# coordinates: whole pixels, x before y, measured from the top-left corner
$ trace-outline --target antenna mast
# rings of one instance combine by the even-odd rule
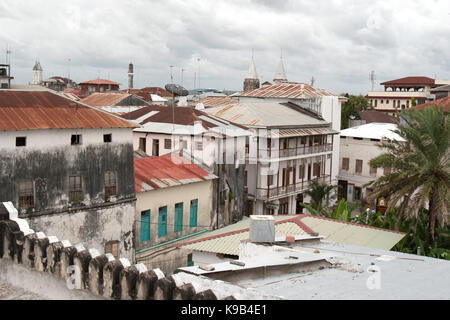
[[[375,81],[375,71],[371,71],[370,77],[371,85],[371,91],[374,91]]]

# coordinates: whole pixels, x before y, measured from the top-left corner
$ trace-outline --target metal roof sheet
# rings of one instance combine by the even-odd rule
[[[275,220],[275,237],[290,235],[302,235],[316,232],[325,237],[327,241],[357,245],[380,249],[389,250],[406,235],[400,232],[361,225],[310,215],[303,214],[298,215],[274,216]],[[175,245],[188,249],[200,251],[233,255],[239,255],[239,242],[249,238],[250,219],[245,219],[235,224],[203,234],[194,238],[188,242]]]
[[[85,103],[91,106],[114,106],[114,105],[131,96],[131,94],[125,93],[100,93],[96,92],[91,94],[85,98],[81,99],[80,102]]]
[[[354,137],[360,138],[375,139],[379,139],[386,138],[391,140],[406,141],[401,137],[392,131],[397,129],[397,125],[390,123],[377,123],[373,122],[375,123],[371,123],[353,127],[339,131],[341,136]]]
[[[138,158],[134,158],[135,184],[135,188],[136,192],[140,192],[186,184],[191,183],[215,179],[216,176],[207,172],[200,167],[194,164],[187,159],[175,153],[171,153],[160,157]]]
[[[418,110],[423,110],[423,109],[437,105],[439,108],[443,107],[445,112],[447,113],[450,112],[450,97],[444,97],[444,98],[433,101],[423,104],[419,105],[415,107],[414,108]]]
[[[308,84],[304,83],[288,82],[283,82],[281,83],[275,83],[270,85],[266,85],[254,90],[243,92],[239,92],[232,95],[232,97],[254,97],[277,98],[302,99],[307,99],[315,97],[324,96],[338,96],[325,90],[313,87]]]
[[[274,102],[244,102],[240,103],[237,103],[226,106],[222,106],[206,109],[205,112],[211,115],[243,125],[261,127],[288,126],[296,127],[305,126],[323,126],[329,124],[328,122],[318,119],[300,111],[294,109],[283,104]]]
[[[0,130],[22,130],[45,129],[59,128],[63,129],[68,128],[106,128],[127,127],[132,128],[136,126],[130,122],[116,116],[70,99],[61,94],[54,93],[49,91],[30,91],[0,90]]]

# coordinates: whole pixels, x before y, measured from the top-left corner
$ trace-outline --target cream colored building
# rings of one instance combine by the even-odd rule
[[[217,177],[176,153],[158,157],[135,159],[136,218],[136,260],[145,264],[150,268],[160,268],[168,274],[180,266],[186,266],[188,262],[188,253],[175,252],[172,243],[180,238],[185,239],[191,235],[195,235],[205,230],[209,230],[214,213],[212,206],[213,188],[213,180]]]
[[[369,165],[370,160],[380,155],[385,151],[377,145],[386,139],[404,141],[402,138],[392,131],[397,128],[397,124],[383,123],[370,123],[340,131],[340,147],[338,184],[339,186],[339,198],[344,198],[350,202],[354,202],[365,199],[367,191],[364,185],[372,181],[389,172],[390,168],[373,168]]]

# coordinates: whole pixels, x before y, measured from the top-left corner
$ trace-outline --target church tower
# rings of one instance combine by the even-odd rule
[[[280,57],[280,59],[275,76],[273,80],[275,83],[288,82],[284,67],[282,57]]]
[[[34,66],[33,69],[33,73],[32,84],[37,85],[41,84],[43,77],[42,75],[43,71],[39,61],[36,61]]]
[[[260,88],[260,82],[258,78],[253,58],[253,55],[252,57],[248,71],[246,78],[244,80],[243,88],[244,92],[249,91]]]

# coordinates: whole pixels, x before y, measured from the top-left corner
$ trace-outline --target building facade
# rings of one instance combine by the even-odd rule
[[[369,161],[385,152],[378,145],[383,140],[387,139],[405,141],[391,130],[396,130],[397,125],[389,123],[371,123],[342,130],[340,131],[340,139],[339,186],[338,195],[339,199],[343,198],[350,202],[355,202],[360,201],[365,204],[365,199],[371,190],[363,186],[368,183],[377,179],[383,175],[390,173],[390,168],[374,168],[370,166]]]
[[[97,92],[118,91],[119,89],[119,83],[110,80],[102,79],[98,79],[100,78],[92,80],[86,81],[79,83],[80,89],[81,89],[80,96],[80,97],[84,97],[92,93]]]
[[[82,242],[101,251],[106,251],[132,259],[134,254],[134,223],[135,199],[133,165],[132,130],[135,126],[131,123],[112,115],[100,111],[48,91],[29,91],[5,90],[0,92],[0,111],[2,120],[0,131],[0,201],[11,201],[18,210],[20,217],[26,219],[32,228],[54,235],[61,239],[68,239],[74,243]]]

